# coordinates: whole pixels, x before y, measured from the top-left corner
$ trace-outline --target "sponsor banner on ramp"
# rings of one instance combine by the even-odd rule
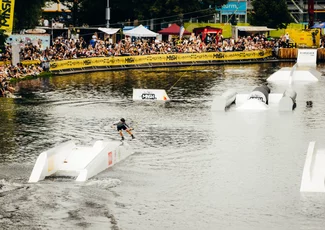
[[[168,101],[170,100],[165,90],[161,89],[133,89],[133,100],[140,101]]]

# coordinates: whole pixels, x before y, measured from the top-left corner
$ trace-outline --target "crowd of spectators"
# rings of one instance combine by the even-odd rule
[[[132,41],[131,39],[123,39],[116,43],[112,43],[110,39],[101,39],[94,35],[92,39],[87,43],[82,37],[79,39],[70,39],[59,37],[54,40],[53,45],[43,50],[39,47],[32,44],[27,44],[22,49],[21,54],[21,60],[37,60],[46,61],[96,57],[146,55],[184,53],[218,52],[243,51],[247,51],[264,49],[268,48],[272,48],[276,51],[280,47],[286,44],[286,42],[282,42],[281,38],[276,40],[267,38],[263,35],[258,34],[254,36],[240,37],[236,40],[234,38],[224,39],[220,36],[215,36],[208,34],[203,41],[200,36],[192,36],[181,39],[176,38],[169,41],[161,41],[157,39],[140,39]]]
[[[0,66],[0,97],[14,97],[15,88],[11,86],[10,82],[12,78],[13,79],[19,79],[23,78],[27,76],[36,76],[40,74],[40,73],[44,71],[42,67],[38,65],[33,65],[25,66],[21,63],[16,64],[15,66],[7,64]]]
[[[238,37],[238,39],[230,38],[224,39],[221,34],[208,34],[204,37],[192,35],[181,39],[175,38],[169,41],[162,41],[158,39],[139,39],[135,40],[129,39],[123,39],[114,44],[111,39],[100,39],[95,33],[89,42],[85,41],[81,36],[79,39],[70,39],[61,37],[57,37],[51,46],[43,49],[41,42],[33,43],[29,43],[21,44],[20,60],[36,60],[40,62],[40,65],[23,66],[20,62],[17,66],[7,65],[0,67],[0,82],[1,80],[0,92],[3,97],[13,92],[13,88],[9,84],[10,79],[15,78],[19,79],[29,75],[36,76],[43,71],[49,70],[49,62],[53,60],[62,60],[82,58],[120,56],[148,55],[163,54],[188,53],[215,52],[250,51],[272,48],[275,56],[279,48],[284,47],[288,44],[288,40],[286,36],[276,39],[271,39],[266,37],[262,34],[258,34],[250,36]],[[2,60],[7,61],[11,61],[11,47],[8,45],[2,55]]]

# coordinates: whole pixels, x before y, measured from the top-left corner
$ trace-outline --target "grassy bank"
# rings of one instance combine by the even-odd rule
[[[44,72],[43,72],[38,75],[35,76],[29,75],[22,78],[14,78],[10,79],[10,83],[13,83],[18,82],[24,80],[29,80],[38,78],[42,78],[51,77],[52,75],[52,73],[48,71]]]

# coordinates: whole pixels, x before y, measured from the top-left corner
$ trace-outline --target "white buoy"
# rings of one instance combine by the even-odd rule
[[[228,107],[235,102],[236,97],[237,93],[235,90],[230,89],[225,92],[220,96],[216,96],[213,101],[212,104],[211,110],[214,111],[223,111]]]
[[[292,88],[288,88],[283,94],[283,97],[281,99],[279,103],[279,111],[292,111],[296,106],[296,98],[297,94]]]

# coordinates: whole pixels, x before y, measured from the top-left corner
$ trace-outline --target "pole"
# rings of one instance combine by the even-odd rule
[[[53,21],[54,21],[52,17],[51,22],[51,34],[52,40],[51,38],[52,42],[52,45],[54,45],[54,41],[53,32]]]
[[[106,27],[109,28],[110,12],[109,3],[109,0],[107,0],[106,16],[106,18],[107,22]]]
[[[311,29],[311,28],[314,24],[314,0],[308,0],[308,7],[309,23],[309,29]]]

